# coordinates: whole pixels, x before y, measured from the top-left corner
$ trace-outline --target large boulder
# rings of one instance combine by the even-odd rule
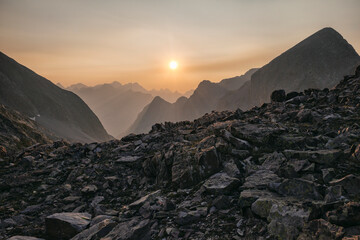
[[[73,237],[82,231],[87,228],[90,223],[91,215],[87,213],[75,213],[66,212],[62,213],[56,213],[45,218],[45,222],[46,228],[46,234],[53,239],[58,239],[60,240],[65,239],[69,239]]]
[[[333,239],[338,240],[343,239],[342,237],[344,234],[344,228],[342,227],[337,226],[328,222],[323,219],[316,219],[311,221],[304,226],[303,231],[299,236],[297,239],[300,240],[304,240]]]
[[[105,236],[102,240],[136,240],[149,240],[151,239],[150,232],[150,228],[152,224],[152,223],[149,219],[143,220],[142,220],[138,218],[133,218],[133,219],[121,223],[116,226],[115,227],[110,233]]]
[[[218,155],[215,147],[209,147],[211,148],[203,149],[197,156],[197,162],[199,169],[200,175],[202,178],[206,178],[219,171],[220,165],[220,159]]]
[[[81,232],[72,238],[70,239],[73,240],[89,240],[100,239],[108,234],[116,225],[117,224],[113,221],[109,219],[107,219],[103,221],[94,225],[87,229]]]
[[[250,189],[254,188],[259,189],[266,189],[270,183],[271,184],[279,183],[281,180],[278,175],[277,175],[273,172],[269,170],[259,170],[249,176],[245,178],[245,182],[242,187],[244,189]]]
[[[360,194],[360,187],[359,189],[360,183],[360,177],[350,174],[340,179],[334,180],[330,182],[330,185],[333,186],[339,185],[343,187],[343,188],[349,196],[354,197],[359,196]]]
[[[286,99],[286,95],[284,90],[276,90],[272,92],[271,97],[271,101],[274,102],[284,102]]]
[[[275,187],[275,191],[284,196],[293,196],[299,198],[305,199],[309,199],[322,200],[323,198],[321,194],[319,193],[318,188],[313,182],[306,180],[298,178],[299,179],[288,179],[284,180],[281,184]]]
[[[206,191],[212,194],[216,194],[220,195],[221,194],[225,194],[231,192],[231,191],[239,186],[240,182],[237,178],[233,178],[224,173],[221,172],[213,175],[208,180],[207,179],[203,185]]]
[[[360,225],[360,203],[358,202],[349,202],[344,205],[337,208],[336,210],[330,211],[326,214],[329,222],[334,223],[332,224],[340,225],[346,227]]]
[[[250,207],[257,199],[262,198],[270,198],[275,197],[275,194],[266,190],[251,189],[248,189],[241,191],[239,199],[239,204],[241,208],[248,207]]]
[[[342,154],[342,151],[337,149],[330,149],[328,150],[307,151],[290,150],[286,150],[283,152],[284,154],[288,159],[292,158],[299,159],[307,159],[308,161],[320,164],[329,165],[333,164]]]

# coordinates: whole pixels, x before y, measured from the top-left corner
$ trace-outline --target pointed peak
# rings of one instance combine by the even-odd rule
[[[329,37],[333,36],[338,37],[340,36],[342,38],[341,34],[334,29],[330,27],[326,27],[314,33],[312,36]]]
[[[166,101],[162,98],[160,96],[156,96],[156,98],[155,96],[152,102],[153,103],[155,103],[168,102]]]

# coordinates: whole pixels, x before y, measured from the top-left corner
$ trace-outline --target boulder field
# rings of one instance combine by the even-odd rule
[[[245,112],[240,110],[209,113],[196,120],[174,123],[156,124],[148,134],[129,135],[121,139],[101,143],[75,144],[59,141],[49,144],[39,144],[25,149],[8,161],[3,161],[0,170],[0,238],[13,240],[58,239],[120,240],[131,239],[349,239],[360,239],[360,66],[355,75],[347,76],[333,89],[309,89],[299,93],[278,91],[272,95],[272,102]]]

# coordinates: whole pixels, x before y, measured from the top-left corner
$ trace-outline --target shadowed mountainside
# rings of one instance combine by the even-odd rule
[[[318,89],[334,87],[342,76],[352,73],[360,62],[360,58],[354,49],[338,32],[331,28],[325,28],[310,36],[274,59],[254,73],[250,82],[246,84],[241,88],[223,97],[219,104],[218,109],[235,109],[240,108],[244,110],[254,106],[258,106],[270,100],[270,94],[277,89],[283,89],[288,92],[293,91],[301,91],[308,88],[318,88]]]
[[[18,63],[4,54],[0,52],[0,103],[25,115],[34,118],[39,124],[55,133],[59,137],[74,141],[88,142],[95,141],[105,141],[111,139],[96,116],[90,109],[78,96],[73,93],[60,88],[48,80],[40,76],[34,72]]]

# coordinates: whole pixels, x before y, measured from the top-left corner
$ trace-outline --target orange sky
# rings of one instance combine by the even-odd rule
[[[105,1],[85,0],[81,1],[19,0],[0,0],[0,50],[14,59],[52,81],[61,83],[66,86],[80,82],[91,85],[107,82],[118,81],[122,83],[137,82],[149,89],[167,88],[174,90],[185,91],[196,87],[201,80],[219,81],[224,78],[240,75],[250,68],[260,67],[295,44],[323,27],[329,26],[340,32],[359,53],[360,47],[360,0],[307,0],[299,1],[277,0],[268,1],[264,0],[207,0],[179,1],[171,0]],[[168,69],[168,63],[172,60],[178,61],[179,67],[175,71]]]

